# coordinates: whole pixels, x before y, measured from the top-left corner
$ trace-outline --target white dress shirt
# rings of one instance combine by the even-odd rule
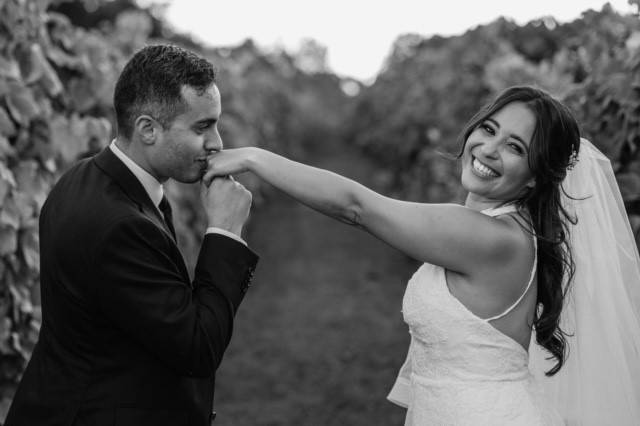
[[[119,149],[114,139],[109,146],[112,151],[138,179],[148,194],[150,198],[159,211],[159,205],[164,195],[164,191],[161,183],[154,177],[136,163],[123,152]],[[227,230],[215,227],[208,227],[205,234],[214,233],[226,236],[240,242],[246,246],[246,242],[239,236]]]

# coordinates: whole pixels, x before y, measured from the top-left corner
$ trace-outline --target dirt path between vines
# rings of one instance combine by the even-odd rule
[[[225,426],[330,425],[398,425],[403,423],[404,410],[386,401],[385,397],[406,354],[409,336],[400,311],[404,285],[417,265],[370,235],[327,218],[273,191],[267,204],[253,211],[248,242],[262,256],[252,286],[238,312],[234,336],[218,374],[215,403],[218,414],[215,424]],[[352,149],[341,147],[328,153],[319,153],[313,164],[346,175],[372,187],[378,166]]]

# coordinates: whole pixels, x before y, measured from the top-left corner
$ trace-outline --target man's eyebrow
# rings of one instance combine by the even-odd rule
[[[529,148],[528,144],[524,142],[523,138],[522,138],[516,134],[511,133],[510,136],[522,143],[527,150],[529,149]],[[489,118],[486,119],[486,121],[489,121],[499,129],[500,128],[500,124],[494,119],[489,117]]]
[[[205,119],[199,120],[194,124],[197,126],[206,125],[210,125],[214,124],[219,120],[215,118],[207,118]]]

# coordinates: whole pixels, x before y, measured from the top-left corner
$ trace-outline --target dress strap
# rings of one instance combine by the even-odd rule
[[[480,211],[484,214],[493,217],[503,215],[509,213],[516,212],[518,209],[516,205],[512,203],[508,204],[507,204],[494,208],[490,208]]]
[[[534,233],[533,237],[534,249],[534,259],[528,283],[525,289],[518,299],[508,308],[500,314],[489,318],[483,319],[487,322],[501,318],[513,310],[521,301],[527,293],[533,282],[537,268],[537,239]],[[482,210],[482,213],[489,216],[494,217],[518,211],[517,210],[517,206],[513,203],[509,203],[498,207]]]
[[[534,259],[528,283],[524,291],[516,301],[508,308],[505,311],[498,315],[485,319],[487,322],[501,318],[506,315],[514,309],[521,301],[527,293],[531,286],[533,282],[537,268],[537,239],[534,233],[533,237],[534,249]]]

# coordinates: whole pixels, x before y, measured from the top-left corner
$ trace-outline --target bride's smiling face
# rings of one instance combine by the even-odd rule
[[[536,184],[528,161],[530,147],[536,124],[536,118],[532,111],[522,102],[511,102],[479,124],[471,133],[467,139],[462,156],[462,168],[461,183],[468,192],[467,205],[475,204],[485,208],[518,198]]]

